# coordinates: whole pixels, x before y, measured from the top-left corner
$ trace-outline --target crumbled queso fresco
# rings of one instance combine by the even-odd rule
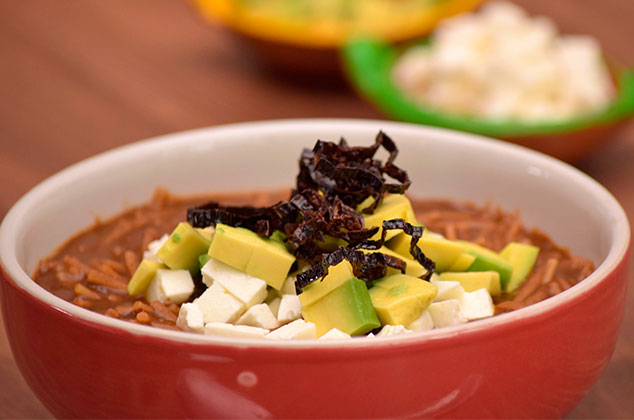
[[[599,45],[593,38],[586,36],[559,35],[555,26],[549,19],[542,17],[531,18],[519,7],[507,2],[496,2],[485,5],[480,12],[460,15],[442,22],[432,35],[430,44],[409,48],[396,63],[393,75],[395,82],[412,98],[423,106],[448,112],[489,119],[534,121],[563,119],[597,110],[607,105],[613,96],[614,88],[602,57]]]

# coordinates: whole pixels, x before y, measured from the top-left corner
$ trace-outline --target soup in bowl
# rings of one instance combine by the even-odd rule
[[[298,120],[243,124],[192,131],[133,144],[81,162],[53,176],[29,192],[8,213],[1,227],[0,252],[4,280],[2,284],[3,314],[15,359],[30,386],[54,415],[68,417],[478,417],[563,416],[572,410],[600,375],[614,348],[623,308],[630,237],[628,221],[616,200],[592,179],[565,164],[526,149],[462,133],[380,121],[330,120]],[[96,218],[108,218],[128,207],[146,202],[158,186],[183,196],[212,192],[261,191],[292,187],[299,153],[318,139],[335,141],[342,136],[352,145],[367,145],[380,129],[389,134],[401,149],[396,164],[407,170],[412,183],[407,193],[414,198],[473,202],[483,206],[488,200],[509,211],[520,209],[525,226],[534,226],[547,233],[555,242],[594,264],[595,270],[580,282],[540,302],[473,322],[407,334],[335,340],[269,340],[261,338],[240,338],[161,329],[100,314],[67,301],[41,287],[31,279],[39,261],[48,256],[76,232],[91,226]]]

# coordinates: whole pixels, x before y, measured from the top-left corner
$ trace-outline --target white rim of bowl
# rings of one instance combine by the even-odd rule
[[[47,178],[29,191],[12,206],[0,226],[0,262],[3,268],[17,286],[35,298],[69,315],[94,323],[99,327],[106,327],[131,333],[175,342],[200,345],[217,345],[230,347],[307,348],[340,347],[360,347],[418,342],[422,343],[462,335],[470,335],[480,331],[510,324],[519,319],[527,319],[539,316],[577,298],[597,286],[625,259],[630,240],[630,229],[627,217],[619,202],[599,183],[578,169],[544,154],[512,144],[476,135],[440,128],[379,120],[339,119],[288,119],[240,123],[208,127],[174,133],[139,141],[104,152],[76,163]],[[608,205],[612,212],[613,226],[613,244],[607,256],[591,275],[573,287],[545,300],[518,310],[460,325],[385,337],[344,339],[340,340],[277,340],[223,337],[162,329],[133,323],[113,318],[79,307],[52,294],[40,286],[23,270],[18,262],[13,243],[19,232],[21,214],[26,211],[48,191],[55,188],[67,177],[76,177],[93,170],[96,163],[104,164],[132,151],[167,142],[205,138],[208,142],[210,136],[221,137],[224,132],[247,131],[257,130],[263,133],[273,133],[289,129],[308,128],[317,129],[324,127],[338,127],[342,130],[363,127],[377,127],[387,131],[392,130],[409,131],[414,134],[444,137],[444,141],[462,142],[467,141],[477,141],[511,157],[529,154],[531,158],[550,171],[574,178],[583,184],[590,194]]]

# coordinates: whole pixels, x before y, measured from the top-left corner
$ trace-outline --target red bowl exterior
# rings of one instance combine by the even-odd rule
[[[572,410],[599,377],[614,349],[625,301],[629,251],[618,266],[594,287],[566,302],[536,315],[457,335],[360,346],[303,349],[278,347],[240,348],[226,345],[185,343],[135,334],[84,320],[41,302],[18,287],[3,270],[1,286],[4,321],[14,357],[23,375],[35,393],[55,416],[74,418],[201,418],[380,418],[390,417],[491,418],[544,418],[563,417]]]

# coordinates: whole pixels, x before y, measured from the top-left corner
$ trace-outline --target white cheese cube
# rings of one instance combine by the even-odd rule
[[[434,326],[433,320],[428,310],[424,310],[420,316],[406,327],[408,330],[420,332],[421,331],[426,331],[432,329]]]
[[[271,339],[316,339],[316,329],[315,324],[311,322],[307,322],[302,319],[298,319],[271,332],[265,337]]]
[[[295,274],[287,277],[282,286],[278,292],[280,296],[282,296],[286,294],[291,295],[296,295],[295,282],[296,278]]]
[[[218,322],[212,322],[205,324],[204,333],[207,335],[217,335],[231,337],[256,338],[264,338],[269,332],[269,330],[252,326],[236,325]]]
[[[218,283],[227,291],[245,304],[247,308],[264,301],[267,296],[266,282],[258,278],[249,275],[244,272],[235,269],[212,257],[203,267],[201,270],[203,277],[203,282],[208,285]]]
[[[267,303],[273,315],[277,318],[278,313],[281,302],[281,298],[280,297],[276,297],[268,302]]]
[[[404,327],[403,325],[385,325],[379,332],[376,337],[389,336],[413,332]]]
[[[298,296],[294,295],[287,295],[282,296],[277,314],[278,321],[282,324],[290,322],[300,318],[302,306]]]
[[[240,317],[236,323],[238,325],[245,325],[263,328],[271,330],[277,328],[279,324],[278,321],[267,304],[263,303],[262,304],[258,304],[251,307]]]
[[[319,338],[320,339],[343,339],[350,338],[352,337],[348,334],[336,328],[333,328]]]
[[[462,316],[460,309],[460,302],[456,299],[451,299],[445,301],[432,303],[427,309],[432,318],[435,329],[436,328],[461,324],[466,323],[467,319]]]
[[[202,333],[204,330],[204,322],[203,315],[199,308],[196,304],[192,303],[184,303],[180,308],[177,320],[176,325],[183,330],[188,331],[192,331]]]
[[[465,292],[463,288],[459,282],[455,281],[436,281],[432,280],[432,284],[433,284],[437,287],[438,291],[437,295],[433,300],[434,302],[438,302],[447,300],[451,299],[455,299],[459,300]]]
[[[158,269],[146,292],[146,298],[149,302],[156,301],[166,304],[178,304],[187,300],[194,290],[194,283],[188,270],[178,270]]]
[[[461,316],[468,320],[473,320],[493,316],[494,312],[494,306],[490,295],[487,290],[483,288],[472,292],[465,292],[461,300],[459,301],[460,305],[460,312]]]
[[[169,234],[164,234],[162,237],[149,243],[147,251],[144,251],[143,258],[155,261],[162,262],[157,256],[158,251],[169,238]]]
[[[246,309],[244,303],[237,299],[229,293],[218,283],[213,283],[201,296],[194,301],[203,314],[204,323],[217,322],[231,323],[235,322],[238,318]]]

